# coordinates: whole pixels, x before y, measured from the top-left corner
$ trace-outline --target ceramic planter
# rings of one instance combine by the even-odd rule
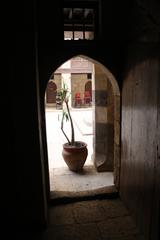
[[[76,141],[74,146],[70,145],[67,143],[63,144],[62,157],[63,155],[64,160],[66,163],[68,167],[71,171],[78,171],[82,170],[83,167],[87,158],[88,154],[87,144],[83,142],[79,141]]]

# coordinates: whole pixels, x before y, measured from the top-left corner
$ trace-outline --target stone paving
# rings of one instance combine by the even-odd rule
[[[81,172],[73,172],[66,168],[57,169],[53,169],[53,174],[52,178],[53,182],[51,182],[51,190],[54,189],[52,190],[59,191],[57,190],[66,191],[72,191],[77,192],[81,191],[90,190],[101,187],[105,187],[107,185],[112,186],[113,184],[113,173],[111,172],[104,172],[98,173],[94,168],[90,166],[86,166]]]
[[[50,240],[113,240],[145,240],[138,230],[131,216],[119,197],[114,199],[101,199],[89,201],[83,201],[53,206],[50,208],[49,215],[49,224],[48,228],[42,233],[33,239]]]

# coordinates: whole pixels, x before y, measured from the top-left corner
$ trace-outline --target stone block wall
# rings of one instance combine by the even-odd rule
[[[57,90],[61,88],[62,85],[61,74],[54,74],[54,81],[57,87]]]
[[[107,76],[102,70],[98,64],[95,64],[95,76],[94,91],[95,107],[94,126],[95,124],[94,131],[94,159],[95,165],[98,171],[113,171],[114,163],[114,98],[112,86]]]

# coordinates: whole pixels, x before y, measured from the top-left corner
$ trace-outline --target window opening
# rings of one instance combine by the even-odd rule
[[[64,31],[64,40],[94,40],[95,38],[95,20],[96,10],[95,8],[81,7],[82,8],[74,7],[65,7],[64,9],[63,7],[63,11]]]
[[[92,79],[92,73],[87,73],[87,79]]]

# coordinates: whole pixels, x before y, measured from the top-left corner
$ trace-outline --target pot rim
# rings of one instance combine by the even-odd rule
[[[86,143],[82,141],[75,141],[75,143],[80,143],[83,145],[79,146],[73,145],[69,145],[68,142],[63,144],[63,148],[67,150],[67,151],[72,150],[70,151],[75,150],[79,150],[83,149],[87,147],[87,143]]]

